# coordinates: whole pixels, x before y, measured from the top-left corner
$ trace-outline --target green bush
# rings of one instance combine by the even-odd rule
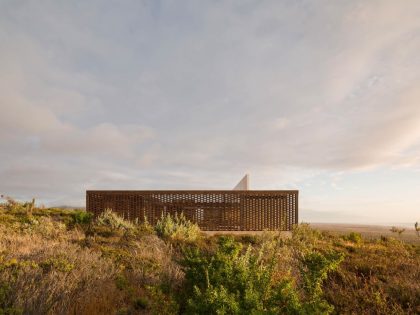
[[[87,224],[91,223],[93,216],[93,214],[92,213],[80,210],[75,210],[75,211],[71,213],[72,223],[75,224]]]
[[[169,214],[165,215],[167,216],[162,215],[161,219],[157,223],[155,227],[155,231],[159,237],[164,238],[176,240],[180,240],[195,241],[199,237],[200,233],[200,229],[197,224],[190,221],[182,214],[178,216],[176,213],[173,217]]]
[[[360,233],[352,232],[351,231],[348,235],[343,237],[344,240],[350,241],[356,244],[360,244],[363,240],[363,239]]]
[[[185,274],[185,296],[191,296],[185,306],[185,313],[190,314],[277,314],[281,313],[292,314],[329,314],[333,309],[322,297],[322,284],[328,273],[336,268],[343,258],[335,253],[322,254],[317,252],[311,252],[300,259],[302,284],[300,288],[291,276],[278,277],[278,261],[279,247],[264,244],[257,250],[250,246],[243,252],[241,244],[236,242],[231,237],[221,237],[216,251],[214,255],[200,251],[195,248],[186,250],[182,263]]]
[[[307,297],[307,302],[303,306],[304,314],[329,314],[335,309],[330,305],[323,299],[323,293],[322,284],[326,279],[329,272],[336,270],[338,266],[344,258],[343,254],[332,251],[323,254],[319,252],[313,251],[301,258],[301,263],[300,268],[304,291]]]

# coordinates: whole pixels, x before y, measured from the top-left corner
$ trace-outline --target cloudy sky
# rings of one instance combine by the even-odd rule
[[[383,223],[413,222],[420,219],[420,3],[416,0],[304,1],[194,1],[101,1],[40,1],[0,0],[0,192],[21,199],[35,198],[49,205],[84,205],[85,189],[231,189],[245,173],[251,173],[251,187],[255,189],[300,189],[301,219],[308,221]]]

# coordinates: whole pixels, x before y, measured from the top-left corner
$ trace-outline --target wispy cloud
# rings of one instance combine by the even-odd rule
[[[226,188],[247,170],[255,174],[255,188],[300,187],[320,176],[330,182],[332,174],[399,167],[419,169],[420,125],[420,18],[420,4],[416,1],[358,1],[346,2],[326,1],[314,3],[309,1],[236,1],[222,2],[128,1],[117,5],[104,1],[67,2],[5,1],[0,6],[0,161],[1,191],[25,197],[35,194],[48,201],[56,201],[57,195],[63,196],[61,202],[82,202],[84,189],[89,187],[114,188]]]

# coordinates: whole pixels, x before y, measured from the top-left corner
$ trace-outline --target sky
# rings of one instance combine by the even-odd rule
[[[307,222],[343,222],[377,224],[414,222],[420,219],[420,4],[418,0],[302,1],[298,0],[184,1],[114,1],[0,0],[0,193],[24,200],[34,197],[47,205],[84,206],[85,189],[231,189],[245,173],[249,173],[252,189],[300,189],[300,219]]]

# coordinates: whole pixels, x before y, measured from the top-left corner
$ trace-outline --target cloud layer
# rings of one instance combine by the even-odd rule
[[[418,169],[420,148],[420,18],[420,4],[416,1],[391,1],[314,2],[308,1],[185,1],[126,1],[117,5],[111,2],[3,1],[0,5],[0,165],[0,191],[24,198],[35,195],[50,203],[82,203],[85,188],[230,188],[246,170],[255,176],[254,188],[300,187],[320,176],[333,183],[332,176],[361,170],[368,172],[381,167]]]

